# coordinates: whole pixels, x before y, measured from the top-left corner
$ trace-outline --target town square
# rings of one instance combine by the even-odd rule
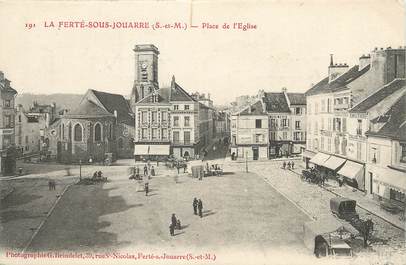
[[[117,263],[176,264],[406,264],[406,51],[404,31],[395,26],[404,21],[404,12],[397,1],[357,1],[358,9],[348,2],[333,1],[325,5],[315,0],[302,2],[212,3],[188,1],[136,2],[81,2],[77,4],[63,1],[57,9],[53,2],[0,3],[0,30],[9,37],[0,41],[0,264],[9,264],[50,262],[80,264],[113,264]],[[359,24],[361,14],[368,23],[368,27]],[[20,12],[21,16],[11,19],[9,14]]]

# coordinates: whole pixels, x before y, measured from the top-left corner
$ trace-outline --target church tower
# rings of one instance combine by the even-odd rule
[[[157,47],[151,44],[145,44],[141,45],[135,45],[135,48],[133,50],[135,53],[135,76],[134,83],[131,95],[131,107],[134,113],[135,109],[135,103],[142,99],[154,91],[159,89],[158,78],[158,58],[159,52]]]

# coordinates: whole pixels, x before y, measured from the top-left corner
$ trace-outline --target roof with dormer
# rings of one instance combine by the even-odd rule
[[[263,101],[267,112],[282,113],[290,113],[290,108],[284,93],[282,92],[265,92],[263,97]]]
[[[383,100],[397,91],[403,88],[405,88],[406,84],[406,79],[402,78],[403,79],[396,79],[391,82],[387,84],[377,91],[356,105],[351,109],[350,108],[350,112],[356,113],[357,112],[365,112]]]
[[[377,122],[386,123],[377,131],[368,131],[367,134],[369,136],[373,136],[382,137],[400,140],[402,141],[406,141],[406,94],[404,94],[390,109],[388,112],[383,115],[384,119],[373,121]]]
[[[259,100],[255,102],[244,108],[240,111],[235,114],[237,115],[266,115],[266,112],[264,112],[263,106],[261,101]]]
[[[326,93],[337,92],[343,90],[348,89],[347,85],[366,73],[370,68],[370,64],[359,70],[359,65],[355,65],[347,71],[329,83],[329,78],[328,76],[323,79],[311,88],[305,93],[307,97],[309,96]]]
[[[161,88],[149,94],[145,97],[136,103],[139,104],[144,104],[155,103],[153,99],[153,95],[158,95],[158,102],[156,103],[169,103],[175,101],[183,101],[181,102],[187,101],[198,102],[190,95],[179,85],[175,82],[170,86],[172,87],[167,87]]]

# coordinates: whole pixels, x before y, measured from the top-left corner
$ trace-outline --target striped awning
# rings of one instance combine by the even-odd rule
[[[314,164],[316,164],[322,166],[326,160],[330,158],[330,155],[328,155],[320,152],[318,153],[312,158],[311,158],[310,162]]]
[[[336,170],[345,163],[346,160],[342,158],[332,155],[331,157],[324,162],[323,166],[332,170]]]
[[[170,145],[163,145],[161,144],[147,145],[143,144],[145,145],[135,145],[134,151],[134,155],[169,155],[170,153]]]

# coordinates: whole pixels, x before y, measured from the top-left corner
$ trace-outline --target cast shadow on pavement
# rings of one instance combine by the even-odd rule
[[[34,239],[29,248],[30,251],[60,251],[64,250],[77,251],[93,251],[97,252],[104,251],[114,251],[131,243],[127,241],[118,241],[117,234],[103,231],[105,228],[110,227],[111,223],[107,221],[100,221],[101,216],[111,215],[116,213],[123,212],[136,207],[142,207],[143,204],[128,205],[124,199],[120,196],[109,196],[110,191],[114,188],[104,189],[99,185],[74,185],[66,192],[45,224]]]
[[[202,214],[203,212],[202,217],[205,217],[216,214],[216,212],[211,210],[206,210],[202,212]]]

